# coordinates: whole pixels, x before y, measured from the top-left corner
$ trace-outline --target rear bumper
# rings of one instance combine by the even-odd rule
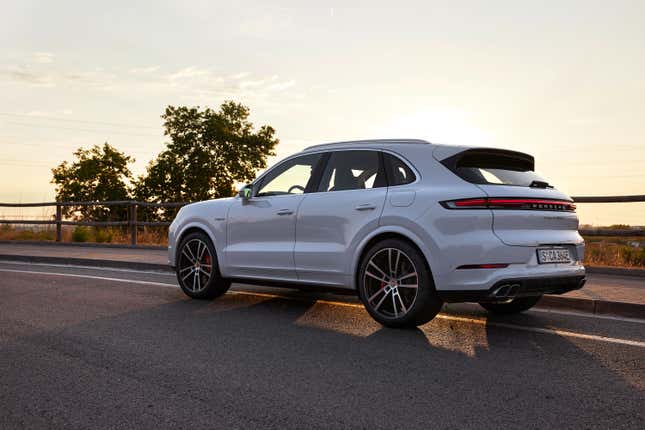
[[[585,284],[586,280],[584,275],[579,275],[575,276],[545,277],[534,278],[504,279],[497,282],[487,290],[463,290],[437,291],[444,302],[454,303],[455,302],[495,302],[506,301],[518,297],[536,296],[546,294],[562,294],[573,290],[580,289]]]

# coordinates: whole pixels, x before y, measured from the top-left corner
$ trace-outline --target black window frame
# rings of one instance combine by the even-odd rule
[[[417,173],[411,168],[409,164],[405,162],[402,158],[394,154],[387,152],[381,151],[382,162],[384,166],[387,179],[388,187],[403,186],[408,185],[414,182],[418,179]],[[392,184],[395,176],[394,167],[392,163],[387,161],[387,156],[391,157],[401,162],[412,175],[412,180],[408,182],[401,184]]]
[[[367,190],[379,188],[386,188],[389,186],[388,177],[384,164],[383,151],[374,149],[364,149],[350,148],[352,149],[340,150],[334,150],[326,151],[325,154],[324,165],[320,166],[319,174],[316,179],[315,190],[311,192],[327,193],[342,191],[354,191]],[[373,188],[361,188],[346,190],[331,191],[325,190],[320,190],[321,182],[326,171],[332,155],[335,153],[341,153],[344,152],[373,152],[377,154],[378,160],[378,167],[377,174]],[[376,186],[376,180],[380,178],[385,182],[381,185]]]
[[[312,170],[312,173],[310,178],[305,186],[305,189],[302,194],[312,193],[312,189],[315,190],[320,179],[321,174],[320,170],[322,164],[323,168],[326,164],[328,156],[324,153],[314,152],[315,153],[302,154],[295,156],[284,161],[275,166],[255,182],[253,184],[253,192],[252,197],[266,198],[279,196],[300,195],[295,193],[287,194],[259,195],[260,190],[266,181],[267,177],[269,177],[274,170],[279,169],[286,164],[301,158],[318,155],[319,157]]]

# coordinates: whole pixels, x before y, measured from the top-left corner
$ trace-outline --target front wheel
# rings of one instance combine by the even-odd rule
[[[513,314],[525,311],[533,307],[542,297],[541,295],[537,296],[523,297],[513,299],[509,302],[503,303],[479,303],[482,307],[490,312],[498,314]]]
[[[217,263],[215,249],[209,237],[205,234],[201,232],[196,232],[190,234],[183,238],[178,249],[177,266],[176,271],[177,279],[182,290],[185,294],[192,298],[199,299],[212,299],[221,296],[229,289],[231,282],[221,277]]]
[[[370,315],[377,321],[386,326],[395,328],[412,327],[424,324],[433,319],[440,310],[443,304],[436,291],[431,273],[423,255],[414,247],[405,241],[397,239],[387,239],[377,243],[368,250],[361,262],[358,275],[358,286],[360,298]]]

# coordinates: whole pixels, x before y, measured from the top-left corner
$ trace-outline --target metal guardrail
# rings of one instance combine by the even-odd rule
[[[180,207],[189,203],[183,202],[172,202],[158,203],[127,200],[125,201],[84,201],[76,202],[72,201],[58,202],[24,203],[0,203],[0,207],[11,207],[15,208],[36,207],[56,207],[56,211],[54,219],[48,220],[28,220],[0,219],[0,224],[52,225],[56,225],[56,242],[62,242],[62,226],[66,225],[75,226],[128,226],[130,233],[130,241],[133,246],[137,246],[137,235],[138,227],[148,226],[155,227],[161,227],[170,225],[169,221],[139,221],[137,216],[138,212],[138,207],[154,207],[158,208],[173,207]],[[62,211],[63,207],[77,207],[79,206],[125,206],[129,208],[129,219],[126,221],[67,221],[63,219]]]
[[[62,226],[68,225],[73,226],[129,226],[132,246],[137,245],[137,233],[138,227],[148,226],[153,227],[161,227],[171,225],[166,221],[141,221],[137,220],[138,207],[154,207],[158,208],[173,207],[181,207],[189,202],[171,202],[157,203],[140,201],[126,200],[124,201],[84,201],[76,202],[72,201],[58,202],[24,203],[0,203],[0,207],[12,207],[16,208],[35,207],[56,207],[56,213],[53,220],[24,220],[0,219],[0,224],[47,225],[56,225],[56,242],[62,241]],[[63,219],[62,208],[71,206],[129,206],[129,219],[125,221],[67,221]],[[577,203],[622,203],[645,202],[645,195],[627,195],[625,196],[587,196],[571,197]],[[579,232],[584,235],[593,236],[645,236],[645,229],[584,229]]]

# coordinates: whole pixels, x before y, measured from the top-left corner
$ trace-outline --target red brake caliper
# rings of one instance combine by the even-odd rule
[[[211,266],[211,256],[208,254],[204,256],[204,264],[210,266]],[[209,274],[210,272],[212,267],[209,267]]]

